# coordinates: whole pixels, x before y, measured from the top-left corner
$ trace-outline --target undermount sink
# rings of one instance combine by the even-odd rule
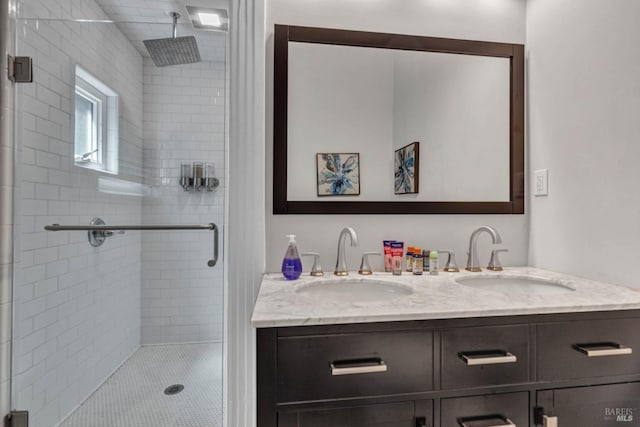
[[[487,275],[482,276],[468,276],[459,278],[455,280],[458,284],[475,288],[481,290],[495,291],[511,295],[520,295],[524,296],[539,295],[549,295],[562,294],[575,291],[575,289],[568,284],[561,281],[530,276]]]
[[[393,299],[406,296],[413,294],[413,290],[409,287],[392,282],[379,280],[351,279],[337,279],[333,280],[320,280],[309,283],[298,289],[297,292],[308,296],[320,298],[334,299],[337,301],[350,301],[357,302],[376,301]]]

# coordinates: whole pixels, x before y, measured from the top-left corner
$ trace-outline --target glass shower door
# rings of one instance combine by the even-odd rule
[[[18,148],[16,210],[12,397],[14,409],[29,411],[31,425],[39,427],[70,426],[222,426],[225,260],[222,252],[225,220],[227,96],[226,32],[195,29],[183,4],[167,11],[165,2],[157,0],[133,0],[125,3],[117,0],[19,0],[16,27],[16,54],[33,59],[33,83],[16,85],[16,144]],[[142,41],[173,37],[172,11],[181,14],[176,26],[177,36],[193,36],[201,61],[163,67],[156,66]],[[208,224],[215,223],[220,232],[219,259],[213,268],[214,234]],[[78,230],[90,227],[117,226],[113,229]]]

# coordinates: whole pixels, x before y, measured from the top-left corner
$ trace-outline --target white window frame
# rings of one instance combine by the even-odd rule
[[[93,119],[90,144],[78,140],[79,136],[75,134],[75,121],[74,125],[74,165],[113,174],[118,174],[118,125],[119,117],[118,94],[105,84],[79,66],[76,66],[76,78],[74,96],[74,104],[78,95],[90,102],[93,107],[92,115]],[[95,152],[82,153],[83,147],[89,145]],[[75,117],[75,105],[74,106],[74,119]]]

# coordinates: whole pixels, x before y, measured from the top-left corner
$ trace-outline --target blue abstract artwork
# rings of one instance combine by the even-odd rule
[[[359,153],[316,153],[317,167],[317,192],[318,196],[351,196],[360,194],[360,176]]]
[[[414,142],[395,151],[395,171],[394,194],[410,194],[419,192],[419,142]]]

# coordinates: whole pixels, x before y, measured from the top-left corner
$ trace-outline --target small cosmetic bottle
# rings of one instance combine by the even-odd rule
[[[430,251],[429,256],[429,274],[432,275],[438,275],[439,273],[439,255],[437,251]]]
[[[404,242],[391,242],[391,252],[392,256],[391,265],[393,275],[402,275],[402,264],[403,250]]]
[[[424,266],[424,260],[421,249],[417,249],[414,254],[413,259],[413,274],[416,275],[421,275],[423,274]]]
[[[412,272],[413,270],[413,266],[415,251],[416,248],[410,246],[407,248],[406,257],[406,263],[405,268],[407,272]]]
[[[392,270],[391,266],[392,262],[391,246],[392,240],[384,240],[383,243],[384,256],[384,260],[385,272],[391,272]]]

